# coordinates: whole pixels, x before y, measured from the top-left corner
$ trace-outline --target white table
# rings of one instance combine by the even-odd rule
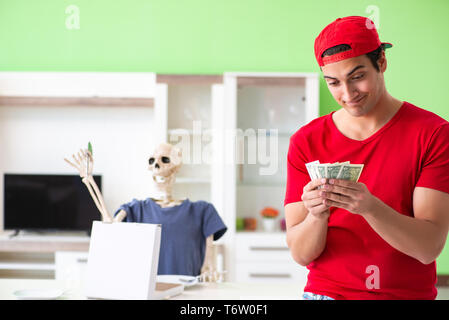
[[[303,294],[302,287],[295,283],[237,283],[225,282],[223,283],[208,283],[200,284],[190,287],[185,288],[183,294],[182,294],[171,299],[178,300],[186,299],[197,300],[265,300],[299,300]]]
[[[180,295],[170,298],[174,300],[271,300],[298,300],[302,295],[302,286],[292,283],[237,283],[225,282],[223,283],[206,283],[184,288],[184,292]],[[17,299],[14,293],[17,290],[32,289],[65,289],[64,283],[56,280],[24,279],[0,279],[0,300],[6,300]],[[75,288],[65,293],[60,299],[82,300],[86,299],[80,288]],[[438,288],[437,300],[449,300],[449,287]]]
[[[238,300],[242,299],[251,300],[299,300],[302,294],[302,289],[298,284],[274,283],[260,284],[262,283],[233,283],[226,282],[222,283],[204,283],[185,288],[184,292],[180,295],[170,298],[174,300]],[[0,300],[4,300],[17,299],[13,292],[18,290],[33,289],[65,289],[64,283],[56,280],[26,279],[0,279]],[[63,295],[59,299],[67,299],[82,300],[86,299],[80,288],[74,288]]]

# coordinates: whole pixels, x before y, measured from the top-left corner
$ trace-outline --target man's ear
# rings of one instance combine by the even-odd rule
[[[384,73],[387,67],[387,60],[385,55],[385,51],[383,50],[382,49],[381,54],[377,62],[377,63],[379,67],[380,72]]]

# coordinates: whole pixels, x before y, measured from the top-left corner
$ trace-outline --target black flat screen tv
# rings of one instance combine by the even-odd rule
[[[4,174],[4,230],[58,231],[85,231],[90,235],[92,220],[101,220],[101,216],[86,186],[79,175],[39,174]],[[94,179],[101,192],[101,175],[93,175]]]

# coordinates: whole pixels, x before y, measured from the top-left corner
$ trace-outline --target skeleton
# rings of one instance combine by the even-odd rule
[[[149,158],[148,163],[148,168],[152,174],[152,178],[161,197],[157,198],[150,198],[163,208],[177,206],[185,200],[174,199],[172,195],[172,188],[175,181],[176,175],[182,165],[182,152],[180,148],[166,143],[162,143],[157,147]],[[115,222],[121,222],[126,216],[126,211],[122,210],[113,218],[107,209],[100,191],[92,176],[93,166],[94,163],[92,153],[88,150],[81,149],[77,155],[73,154],[74,163],[64,158],[65,161],[78,170],[83,182],[87,187],[102,217],[102,221],[110,223]],[[216,248],[213,243],[213,234],[206,239],[206,249],[205,258],[201,272],[200,279],[204,281],[216,281],[223,276],[217,272],[216,259]]]
[[[182,203],[182,200],[173,199],[172,194],[173,183],[175,182],[176,174],[182,165],[182,153],[181,149],[170,144],[162,143],[154,150],[153,155],[150,155],[148,162],[148,170],[152,172],[152,178],[157,190],[161,194],[161,198],[151,198],[163,208],[176,206]],[[118,221],[122,221],[126,216],[126,212],[122,209],[117,215]]]

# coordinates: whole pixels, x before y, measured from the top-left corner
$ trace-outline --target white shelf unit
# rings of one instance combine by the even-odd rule
[[[159,136],[157,141],[170,143],[181,148],[183,155],[183,164],[177,175],[173,190],[174,197],[179,199],[188,198],[192,201],[203,200],[212,203],[220,215],[223,215],[223,201],[219,174],[221,168],[217,160],[218,156],[217,150],[220,150],[220,133],[221,119],[218,117],[223,108],[223,93],[222,76],[212,75],[164,75],[158,74],[156,81],[155,122]]]
[[[33,270],[40,271],[47,271],[54,272],[55,268],[54,261],[54,256],[47,254],[25,253],[20,254],[16,253],[8,253],[2,252],[0,255],[0,270],[3,271],[7,270],[11,271],[13,270],[22,271],[26,270],[27,271]]]
[[[88,252],[72,251],[58,251],[54,252],[0,252],[0,278],[22,278],[45,279],[54,279],[64,281],[66,285],[77,287],[81,287],[84,281],[87,264],[87,260]]]
[[[223,189],[226,201],[224,210],[227,214],[227,223],[229,227],[228,241],[226,247],[228,251],[226,268],[229,272],[229,279],[233,280],[243,278],[256,281],[261,280],[245,276],[249,271],[267,275],[264,265],[269,262],[273,251],[266,252],[266,261],[242,259],[247,255],[238,255],[239,251],[253,241],[260,242],[268,234],[261,229],[260,211],[265,207],[273,207],[279,210],[278,223],[283,216],[283,202],[285,194],[286,174],[286,160],[290,136],[302,126],[319,116],[319,78],[317,73],[269,73],[229,72],[224,74],[225,106],[222,114],[224,132],[234,132],[234,136],[226,133],[224,141]],[[236,217],[249,217],[257,219],[258,229],[254,232],[245,233],[245,236],[236,231]],[[285,233],[278,232],[278,244],[281,238],[285,244]],[[284,247],[283,253],[285,260],[290,253]],[[282,280],[282,277],[274,276],[272,280]],[[260,277],[268,282],[271,277]],[[292,264],[297,268],[302,269],[298,264]],[[282,268],[280,264],[276,267]]]
[[[68,279],[68,276],[80,278],[79,274],[73,271],[78,266],[75,262],[79,263],[82,259],[80,258],[86,258],[89,245],[89,237],[85,236],[45,236],[41,235],[31,236],[24,236],[20,235],[10,239],[8,234],[4,233],[0,238],[0,278],[23,278],[46,279],[52,279],[56,278],[60,280]],[[70,268],[67,259],[61,259],[61,257],[65,257],[69,254],[73,261],[70,261]],[[88,260],[84,259],[84,267]],[[82,281],[79,278],[78,282]]]

